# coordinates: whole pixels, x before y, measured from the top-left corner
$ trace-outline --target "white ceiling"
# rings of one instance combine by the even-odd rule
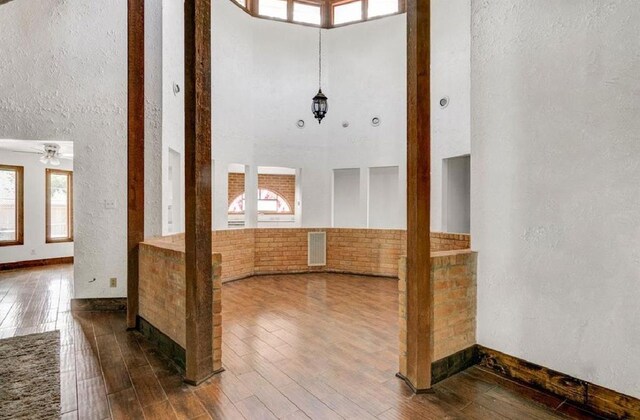
[[[61,158],[73,159],[73,141],[52,141],[30,140],[22,140],[0,139],[0,150],[5,150],[17,152],[27,153],[42,154],[44,149],[44,144],[56,144],[60,146]]]

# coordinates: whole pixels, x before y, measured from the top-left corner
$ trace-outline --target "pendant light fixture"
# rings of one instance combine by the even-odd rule
[[[323,29],[319,28],[319,91],[313,99],[312,104],[312,111],[315,117],[318,121],[320,125],[322,120],[325,117],[328,110],[328,99],[323,93],[321,88],[322,74],[322,30]]]

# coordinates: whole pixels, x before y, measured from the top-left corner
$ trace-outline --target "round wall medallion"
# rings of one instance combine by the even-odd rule
[[[301,119],[296,122],[296,126],[301,129],[305,127],[305,121]]]
[[[377,127],[381,124],[381,120],[380,117],[374,117],[373,119],[372,117],[371,124],[372,126]]]
[[[439,100],[439,104],[442,109],[446,108],[448,106],[450,101],[448,96],[444,96]]]
[[[342,123],[342,127],[345,128],[349,127],[350,123],[347,121],[343,121]]]

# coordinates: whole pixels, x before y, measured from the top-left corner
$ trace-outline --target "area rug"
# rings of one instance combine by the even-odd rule
[[[21,336],[0,340],[0,419],[56,419],[60,417],[60,364],[59,359],[60,337],[59,331]]]

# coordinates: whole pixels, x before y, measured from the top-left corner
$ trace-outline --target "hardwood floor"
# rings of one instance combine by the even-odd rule
[[[156,352],[139,334],[126,331],[125,313],[70,313],[73,267],[67,265],[0,273],[0,338],[58,329],[61,333],[61,382],[63,419],[173,419],[177,418],[286,419],[517,419],[596,418],[556,398],[517,384],[475,367],[437,384],[432,394],[413,396],[395,375],[397,368],[397,284],[392,280],[329,274],[258,277],[225,285],[223,293],[223,361],[226,371],[198,387],[185,386],[173,365]]]

